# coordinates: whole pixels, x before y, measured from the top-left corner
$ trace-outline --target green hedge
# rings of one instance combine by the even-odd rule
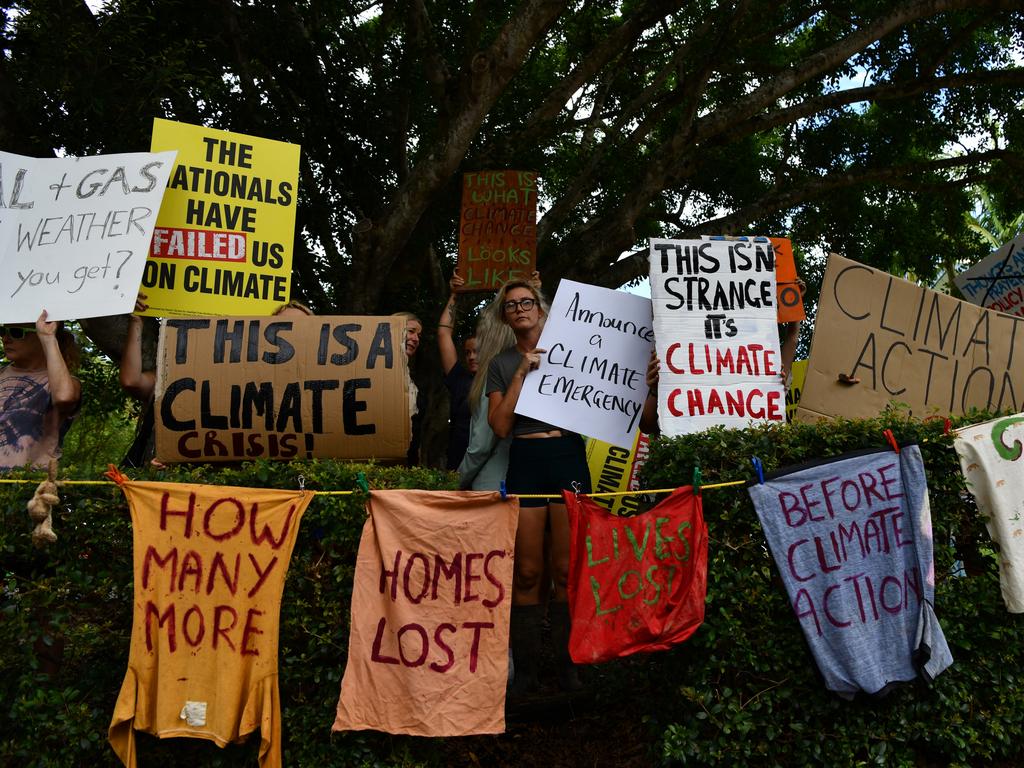
[[[830,422],[822,426],[795,425],[742,432],[718,430],[700,435],[654,443],[645,487],[663,487],[679,477],[691,477],[693,463],[700,464],[705,484],[751,478],[750,456],[759,456],[768,470],[861,448],[886,446],[881,431],[890,427],[901,442],[917,442],[921,447],[928,478],[935,545],[936,611],[955,661],[930,687],[922,682],[903,687],[883,699],[841,700],[825,690],[788,601],[746,492],[733,489],[709,490],[703,495],[710,537],[708,603],[705,625],[682,649],[666,656],[664,674],[673,687],[672,704],[656,716],[662,758],[684,764],[761,765],[1020,765],[1024,757],[1024,692],[1015,682],[1024,675],[1024,621],[1007,612],[1001,600],[993,551],[972,498],[966,493],[951,435],[944,434],[944,420],[909,421],[894,414],[878,420]],[[974,423],[987,417],[980,414],[955,423]]]
[[[711,533],[707,622],[689,641],[673,651],[603,665],[591,679],[597,709],[584,717],[627,722],[653,765],[1016,765],[1024,761],[1024,697],[1015,682],[1024,675],[1024,624],[1001,604],[993,552],[971,498],[965,495],[955,453],[939,419],[921,424],[893,416],[880,420],[711,433],[655,442],[644,476],[646,488],[688,483],[698,462],[706,484],[751,477],[749,457],[757,454],[768,469],[882,443],[881,430],[891,427],[899,439],[920,443],[927,467],[936,543],[936,609],[956,662],[931,685],[911,684],[880,700],[842,701],[825,690],[782,589],[745,491],[739,487],[705,490],[705,513]],[[25,506],[32,486],[0,485],[3,596],[0,605],[0,765],[41,766],[117,765],[104,737],[127,659],[131,621],[131,537],[127,508],[114,486],[67,486],[54,524],[60,541],[44,553],[32,549]],[[484,737],[459,740],[396,739],[380,734],[329,735],[346,653],[349,599],[365,498],[359,494],[317,498],[306,513],[291,565],[282,608],[280,670],[285,765],[445,765],[500,753],[509,764],[535,762],[536,743],[528,739]],[[365,470],[372,487],[452,488],[455,477],[441,472],[346,465],[320,461],[246,465],[240,468],[190,467],[161,473],[162,479],[262,487],[296,487],[300,472],[311,488],[354,489],[356,471]],[[255,765],[256,741],[222,750],[198,739],[161,741],[139,734],[140,766]],[[551,727],[545,738],[566,742],[559,754],[571,754],[579,731],[571,724]],[[635,757],[637,744],[622,745]]]

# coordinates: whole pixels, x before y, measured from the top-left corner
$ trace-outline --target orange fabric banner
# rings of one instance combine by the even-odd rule
[[[358,555],[352,599],[351,628],[347,662],[333,730],[370,730],[425,736],[451,736],[503,732],[514,543],[519,511],[517,499],[502,500],[498,492],[372,491]]]
[[[222,747],[261,729],[260,768],[281,767],[281,730],[277,672],[279,612],[285,577],[301,519],[313,495],[308,492],[181,484],[122,481],[132,516],[134,567],[134,614],[128,668],[115,707],[107,738],[125,766],[136,766],[135,729],[163,737],[207,738]]]

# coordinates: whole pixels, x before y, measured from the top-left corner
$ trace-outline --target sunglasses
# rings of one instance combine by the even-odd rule
[[[37,333],[37,329],[20,326],[0,325],[0,337],[9,337],[13,340],[20,340],[25,338],[26,334],[31,333]]]
[[[531,298],[525,298],[519,301],[511,300],[504,302],[502,306],[505,313],[510,315],[520,309],[525,312],[527,312],[534,308],[536,301]]]

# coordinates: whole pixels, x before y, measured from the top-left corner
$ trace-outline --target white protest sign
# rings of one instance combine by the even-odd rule
[[[736,241],[650,240],[650,278],[657,352],[661,363],[659,386],[659,427],[666,436],[695,433],[715,425],[744,428],[752,422],[785,421],[785,387],[780,375],[781,359],[776,317],[776,286],[774,252],[770,243]]]
[[[997,311],[1024,318],[1024,235],[1005,244],[995,252],[954,278],[954,282],[966,299],[972,303]]]
[[[0,151],[0,269],[5,278],[0,294],[0,322],[34,322],[44,308],[52,321],[131,313],[148,255],[154,226],[176,151],[156,153],[134,153],[75,158],[30,158]]]
[[[631,448],[648,388],[645,379],[653,338],[650,300],[635,295],[562,279],[537,347],[546,351],[538,368],[526,377],[515,412],[622,447]]]

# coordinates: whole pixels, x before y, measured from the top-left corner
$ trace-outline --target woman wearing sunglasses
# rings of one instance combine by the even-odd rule
[[[60,322],[48,322],[45,309],[33,326],[29,324],[15,324],[0,326],[0,341],[8,364],[0,368],[0,471],[25,466],[46,467],[51,459],[59,456],[61,442],[80,404],[82,384],[71,374],[78,368],[79,352],[74,337]]]
[[[517,343],[494,358],[489,365],[487,388],[490,426],[500,439],[512,435],[506,484],[509,493],[559,495],[562,490],[572,490],[575,482],[581,492],[590,492],[589,473],[582,436],[514,412],[526,376],[540,365],[542,350],[537,349],[544,313],[539,292],[527,282],[510,282],[502,288],[497,299],[505,323],[512,329]],[[567,650],[570,626],[566,587],[569,563],[569,529],[566,508],[562,502],[543,498],[521,498],[516,542],[510,635],[516,676],[509,696],[519,697],[536,688],[541,627],[548,588],[543,575],[550,572],[554,590],[548,610],[560,686],[567,691],[581,688],[581,682]],[[550,531],[549,570],[545,568],[545,534]]]

